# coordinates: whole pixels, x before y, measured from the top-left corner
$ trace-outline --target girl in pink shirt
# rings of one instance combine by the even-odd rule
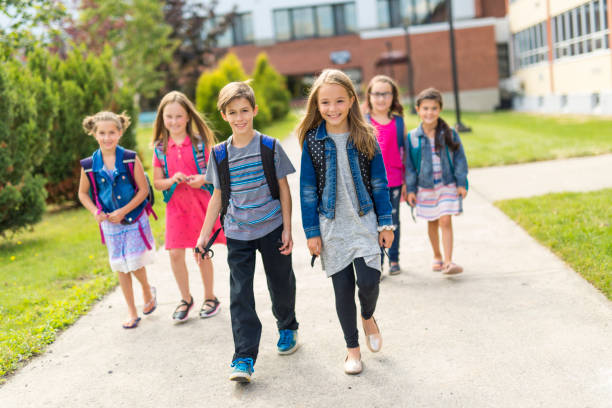
[[[402,158],[405,129],[403,115],[403,107],[400,102],[398,86],[392,78],[384,75],[377,75],[370,82],[367,89],[366,112],[366,117],[375,128],[378,141],[381,148],[390,190],[390,197],[393,209],[392,216],[395,228],[395,238],[389,252],[389,275],[396,275],[400,273],[399,258],[400,227],[399,222],[399,206],[403,191],[404,167]]]
[[[185,248],[195,248],[211,196],[205,181],[206,165],[210,150],[214,143],[214,135],[188,98],[180,92],[174,91],[165,95],[158,108],[155,123],[153,144],[156,152],[153,159],[154,173],[154,187],[164,192],[164,200],[167,204],[166,213],[165,247],[169,251],[172,270],[182,298],[173,315],[175,321],[185,321],[194,303],[189,287],[189,280],[185,257]],[[204,300],[200,312],[200,318],[213,317],[219,310],[219,301],[213,292],[213,264],[209,257],[198,263],[204,287]],[[221,231],[214,243],[225,243],[225,237]],[[222,228],[218,218],[214,230]]]

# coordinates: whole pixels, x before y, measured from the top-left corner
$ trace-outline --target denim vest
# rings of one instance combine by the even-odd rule
[[[324,152],[310,152],[307,141],[305,139],[302,151],[300,179],[300,195],[302,214],[302,222],[307,238],[320,236],[319,219],[320,214],[331,220],[335,217],[337,154],[336,146],[332,139],[328,137],[325,127],[325,120],[317,127],[315,139],[324,141]],[[372,194],[370,195],[362,178],[358,150],[349,140],[346,147],[350,169],[359,205],[359,215],[363,216],[373,209],[376,213],[379,226],[392,225],[392,211],[386,174],[381,152],[377,142],[374,156],[370,162],[370,167],[369,171]],[[317,176],[311,154],[325,154],[325,184],[321,195],[317,190]]]
[[[417,187],[426,188],[434,188],[433,169],[430,140],[423,131],[421,123],[418,128],[414,129],[407,134],[405,146],[411,149],[421,145],[420,158],[420,169],[417,174],[416,167],[417,163],[413,163],[412,154],[404,154],[405,170],[405,182],[407,192],[417,193]],[[467,187],[467,181],[468,167],[464,149],[458,134],[454,130],[452,131],[454,140],[459,143],[459,148],[455,151],[449,150],[449,155],[445,154],[446,146],[443,136],[439,135],[441,142],[441,147],[440,152],[437,152],[440,156],[442,171],[442,183],[446,185],[455,182],[457,187]],[[451,155],[452,163],[448,162]]]
[[[115,161],[114,180],[110,179],[107,173],[103,170],[104,164],[100,149],[96,150],[93,155],[92,171],[94,175],[98,194],[98,199],[103,208],[104,212],[109,213],[121,208],[128,204],[135,195],[135,191],[130,179],[129,170],[123,163],[123,157],[124,149],[120,146],[116,146]],[[142,212],[146,204],[146,200],[141,203],[133,210],[125,216],[125,220],[130,223],[134,221]]]

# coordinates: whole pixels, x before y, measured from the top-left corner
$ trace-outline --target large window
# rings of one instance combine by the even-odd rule
[[[434,22],[447,21],[447,9],[445,0],[377,0],[378,24],[380,28],[395,27],[426,24]]]
[[[277,41],[283,41],[319,37],[326,37],[354,33],[356,30],[356,14],[354,1],[347,3],[343,3],[275,10],[274,17],[275,36]]]
[[[592,52],[596,50],[609,48],[607,8],[607,4],[606,0],[594,0],[552,18],[552,22],[553,53],[555,59],[584,54]]]
[[[541,62],[546,60],[548,51],[546,29],[546,22],[542,22],[519,32],[513,35],[513,45],[514,51],[515,69],[519,69],[531,65]]]
[[[217,46],[223,48],[237,45],[241,45],[253,43],[254,39],[253,28],[253,21],[251,13],[244,13],[242,14],[237,14],[234,18],[231,25],[221,34],[216,38]]]

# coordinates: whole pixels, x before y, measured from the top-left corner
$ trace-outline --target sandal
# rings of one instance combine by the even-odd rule
[[[460,266],[456,264],[451,262],[444,268],[443,274],[447,275],[451,275],[458,274],[463,272],[463,268]]]
[[[156,292],[156,288],[155,287],[151,287],[152,298],[149,302],[144,305],[143,309],[143,313],[144,315],[148,315],[155,311],[157,306]]]
[[[181,302],[177,307],[174,312],[172,318],[177,321],[183,321],[187,319],[189,312],[193,305],[194,301],[192,296],[191,295],[191,300],[189,303],[184,300],[181,300]],[[182,310],[179,310],[180,308],[186,306],[186,309]]]
[[[121,326],[125,329],[132,329],[137,327],[141,319],[140,317],[137,317],[132,319],[127,323],[129,324],[124,324]]]
[[[199,315],[202,318],[206,318],[211,317],[215,315],[219,312],[220,307],[220,303],[218,299],[216,297],[213,299],[206,299],[202,305]]]
[[[435,272],[439,272],[443,270],[443,262],[438,260],[434,260],[432,263],[432,271]]]

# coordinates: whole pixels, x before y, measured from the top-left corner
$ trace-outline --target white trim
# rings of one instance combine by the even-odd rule
[[[362,31],[359,34],[361,39],[373,39],[406,35],[403,27],[394,27],[392,28],[376,29],[372,30]],[[454,29],[459,30],[479,27],[494,26],[497,24],[498,19],[493,17],[483,18],[466,20],[454,21]],[[409,26],[408,29],[409,34],[421,34],[445,31],[448,31],[449,27],[448,23],[444,22],[442,23],[436,23],[413,26]]]
[[[594,57],[596,57],[608,55],[612,55],[612,49],[599,49],[597,50],[577,55],[562,57],[553,60],[553,65],[560,65]]]

